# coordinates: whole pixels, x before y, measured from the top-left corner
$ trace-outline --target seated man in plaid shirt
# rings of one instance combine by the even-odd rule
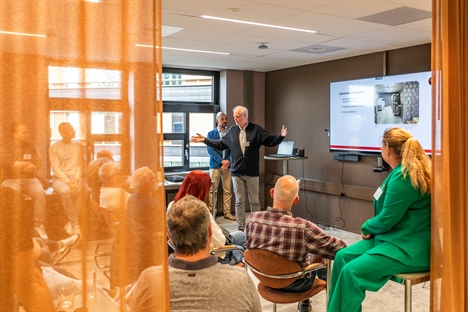
[[[334,259],[335,253],[346,246],[343,241],[327,234],[310,221],[300,218],[294,218],[291,212],[292,206],[296,204],[299,200],[299,186],[294,176],[286,175],[277,180],[275,187],[270,190],[270,195],[273,199],[273,207],[268,207],[266,211],[254,212],[248,218],[245,231],[247,238],[246,242],[247,248],[251,249],[255,248],[267,250],[278,254],[290,260],[297,261],[305,268],[310,263],[311,254],[315,255],[313,262],[320,262],[322,257],[329,259]],[[309,278],[298,279],[290,285],[280,290],[292,292],[300,292],[305,291],[311,288],[315,278],[315,274]],[[299,303],[299,311],[311,311],[311,305],[309,300]]]

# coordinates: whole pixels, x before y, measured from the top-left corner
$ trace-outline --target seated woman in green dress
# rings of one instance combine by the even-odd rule
[[[390,279],[393,274],[428,271],[430,263],[431,200],[430,196],[431,182],[431,162],[419,143],[407,130],[400,128],[390,128],[385,131],[382,140],[382,157],[393,169],[375,193],[373,203],[375,216],[364,223],[361,229],[362,240],[339,251],[336,255],[331,277],[328,312],[343,311],[350,312],[361,311],[361,305],[367,291],[377,291]]]

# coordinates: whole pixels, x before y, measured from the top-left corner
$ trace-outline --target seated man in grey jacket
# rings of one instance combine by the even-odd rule
[[[170,306],[171,311],[183,310],[190,311],[261,311],[260,299],[254,284],[245,270],[239,267],[219,264],[216,256],[210,254],[210,243],[212,231],[209,211],[205,203],[190,195],[187,195],[175,203],[167,213],[167,227],[170,240],[176,251],[169,258]],[[133,291],[131,305],[133,311],[157,311],[164,299],[164,292],[159,291],[161,283],[157,281],[164,280],[159,266],[154,266],[147,269],[142,273]]]

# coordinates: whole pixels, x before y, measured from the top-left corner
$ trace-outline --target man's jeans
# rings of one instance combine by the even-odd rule
[[[259,177],[243,176],[232,176],[233,187],[236,199],[235,200],[235,207],[236,217],[239,229],[244,230],[245,226],[245,189],[247,189],[250,205],[250,212],[260,211],[259,194]]]
[[[32,178],[28,179],[8,179],[3,181],[2,186],[10,188],[21,193],[27,194],[33,199],[34,219],[34,226],[44,225],[45,220],[46,200],[44,190],[41,184],[37,178]]]

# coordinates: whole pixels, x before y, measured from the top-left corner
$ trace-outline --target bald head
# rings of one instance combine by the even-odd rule
[[[291,210],[292,206],[299,201],[298,191],[299,193],[299,186],[296,179],[292,175],[287,175],[278,179],[275,185],[274,189],[271,189],[270,194],[273,199],[273,208],[282,208],[286,209]]]

